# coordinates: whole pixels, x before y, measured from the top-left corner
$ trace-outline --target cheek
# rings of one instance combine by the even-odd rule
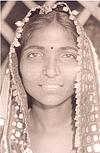
[[[75,83],[76,75],[77,74],[76,69],[77,63],[76,62],[72,64],[71,63],[65,66],[64,64],[62,67],[62,73],[64,80],[65,86],[68,88],[72,88],[73,89]]]
[[[22,77],[23,80],[26,80],[30,82],[38,79],[40,76],[42,72],[42,64],[40,65],[41,64],[36,64],[29,62],[24,61],[26,60],[21,60],[20,65],[20,70]]]
[[[62,70],[65,77],[64,78],[71,80],[75,79],[76,77],[76,70],[77,62],[75,61],[76,62],[71,62],[67,64],[62,66]]]

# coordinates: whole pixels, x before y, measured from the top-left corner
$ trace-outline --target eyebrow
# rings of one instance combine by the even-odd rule
[[[27,48],[23,49],[23,51],[27,51],[29,49],[37,49],[44,50],[45,48],[46,47],[36,45],[33,45],[29,46]]]
[[[29,46],[27,48],[23,49],[23,51],[27,51],[29,49],[37,49],[44,50],[46,48],[43,46],[36,45],[33,45]],[[59,47],[59,50],[66,50],[71,49],[76,51],[77,52],[78,51],[78,47],[74,46],[66,46],[62,47]]]
[[[66,47],[61,47],[58,49],[65,50],[71,49],[76,51],[77,52],[78,51],[78,47],[74,46],[64,46]]]

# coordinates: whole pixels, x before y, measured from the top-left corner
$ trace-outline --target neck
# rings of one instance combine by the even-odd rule
[[[45,106],[41,104],[37,105],[38,104],[33,103],[33,106],[31,112],[31,123],[33,123],[32,126],[34,125],[34,128],[38,130],[42,129],[43,130],[50,131],[64,128],[65,126],[71,129],[72,127],[72,109],[71,98],[67,100],[61,104],[56,106]]]

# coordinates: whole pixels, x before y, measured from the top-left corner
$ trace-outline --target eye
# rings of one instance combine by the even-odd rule
[[[33,52],[35,53],[30,53],[28,54],[28,58],[39,58],[43,56],[43,54],[38,52]]]
[[[66,58],[76,59],[77,57],[77,55],[70,53],[65,53],[67,54],[63,54],[62,57],[68,59]]]

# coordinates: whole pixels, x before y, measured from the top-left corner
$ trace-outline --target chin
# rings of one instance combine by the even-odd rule
[[[40,103],[40,105],[49,106],[56,106],[62,104],[70,98],[71,98],[71,96],[69,97],[63,98],[59,96],[50,95],[52,96],[47,96],[40,98],[42,99],[37,99],[36,97],[36,103]]]

